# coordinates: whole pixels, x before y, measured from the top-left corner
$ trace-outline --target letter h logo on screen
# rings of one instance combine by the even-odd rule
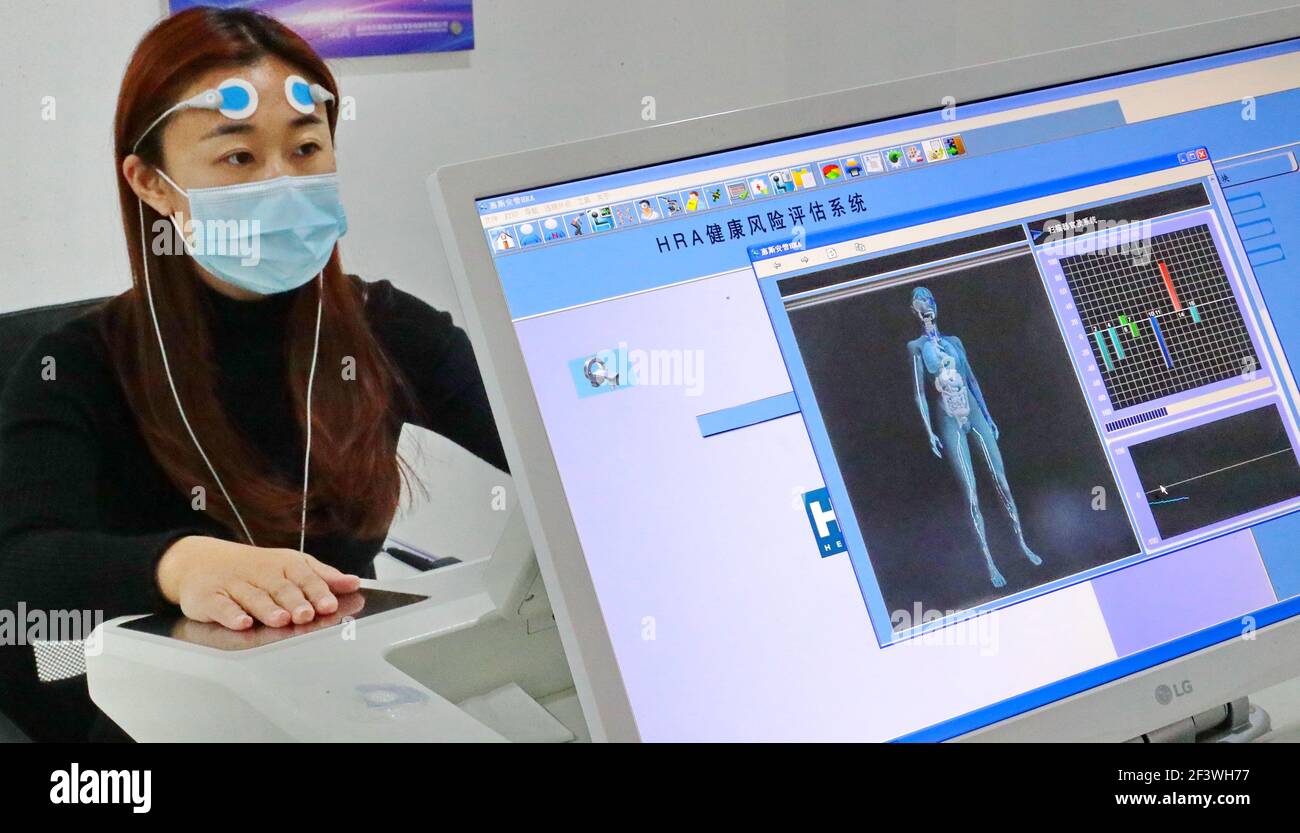
[[[822,558],[847,550],[834,510],[831,505],[828,490],[823,487],[803,494],[803,498],[808,518]]]

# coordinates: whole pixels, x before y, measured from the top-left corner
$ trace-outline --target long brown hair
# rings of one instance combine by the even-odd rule
[[[163,216],[138,200],[122,172],[122,163],[143,131],[202,74],[216,68],[245,66],[276,56],[339,98],[336,82],[327,66],[300,36],[268,16],[249,11],[198,7],[160,21],[139,43],[125,72],[117,103],[114,138],[121,211],[134,286],[108,303],[102,329],[122,387],[150,451],[170,481],[188,497],[197,485],[206,488],[208,512],[241,538],[239,526],[182,423],[165,376],[144,282],[144,257],[148,257],[153,297],[177,391],[198,437],[259,546],[296,546],[300,522],[301,480],[272,473],[266,460],[237,431],[216,397],[217,370],[212,351],[207,305],[191,258],[145,251],[142,229],[156,229]],[[342,532],[358,537],[382,536],[398,506],[402,475],[396,453],[398,423],[392,405],[402,383],[370,330],[357,284],[343,274],[336,249],[324,271],[320,351],[313,395],[308,532],[314,534]],[[306,429],[306,392],[315,332],[317,293],[311,284],[292,301],[285,338],[287,380],[293,397],[299,429]],[[134,151],[147,163],[161,168],[163,122]],[[354,361],[355,379],[344,379],[344,361]],[[338,111],[328,106],[329,130],[334,135]]]

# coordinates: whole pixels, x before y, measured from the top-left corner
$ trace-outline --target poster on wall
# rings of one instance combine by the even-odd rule
[[[221,8],[251,8],[274,16],[303,36],[323,58],[352,57],[469,50],[474,48],[472,0],[168,0],[171,14],[196,6],[213,6]]]

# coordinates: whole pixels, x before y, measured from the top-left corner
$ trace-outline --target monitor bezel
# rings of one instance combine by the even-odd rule
[[[946,96],[964,103],[1002,97],[1300,38],[1300,8],[1290,8],[1164,30],[998,62],[696,118],[643,129],[442,167],[427,180],[449,267],[514,477],[582,706],[594,739],[634,741],[640,736],[515,331],[476,208],[476,200],[809,134],[940,108]],[[977,740],[1124,740],[1300,674],[1300,615],[1255,631],[1250,639],[1231,639],[974,730],[962,737]],[[1152,693],[1163,684],[1184,695],[1164,705]]]

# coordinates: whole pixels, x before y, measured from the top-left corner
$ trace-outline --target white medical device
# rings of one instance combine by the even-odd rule
[[[172,616],[122,617],[101,625],[87,645],[87,673],[92,699],[137,741],[569,741],[589,738],[521,513],[515,508],[490,557],[447,566],[394,581],[364,581],[361,593],[341,597],[338,613],[304,626],[233,631]]]

